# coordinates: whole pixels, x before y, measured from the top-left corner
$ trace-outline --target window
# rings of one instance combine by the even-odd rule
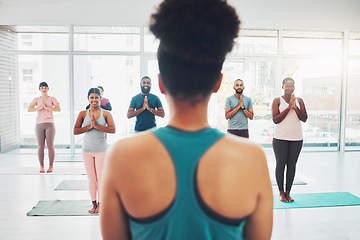
[[[74,26],[74,50],[77,51],[125,51],[123,52],[133,51],[140,52],[140,27],[113,26]]]
[[[360,55],[360,32],[350,32],[349,35],[349,50],[348,54],[351,55]]]
[[[342,54],[342,42],[343,34],[340,32],[323,32],[307,31],[303,31],[283,30],[283,49],[285,54],[295,54],[318,55],[337,55]]]
[[[236,42],[232,51],[233,54],[237,53],[238,54],[278,54],[278,30],[259,30],[243,29],[240,31],[240,35]]]

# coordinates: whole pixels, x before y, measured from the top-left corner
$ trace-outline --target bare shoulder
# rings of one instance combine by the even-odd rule
[[[304,102],[302,98],[300,97],[296,97],[296,98],[298,101],[303,103]]]
[[[80,112],[79,115],[80,116],[84,118],[86,116],[87,110],[84,110]]]
[[[276,97],[278,98],[274,98],[273,103],[274,105],[275,103],[278,104],[280,103],[280,97]]]
[[[266,160],[264,152],[260,146],[247,139],[231,135],[227,135],[219,142],[220,148],[222,152],[226,156],[226,159],[233,160],[237,162],[241,161],[242,163],[250,162],[255,165],[259,164],[263,164]]]
[[[144,133],[140,133],[134,136],[118,140],[115,144],[112,145],[108,152],[108,160],[112,167],[120,167],[124,170],[134,167],[135,168],[139,168],[143,163],[146,164],[150,158],[156,155],[157,149],[161,148],[161,144],[155,136],[149,132]]]
[[[102,108],[103,114],[105,117],[110,116],[112,116],[110,112],[110,111],[103,109]]]

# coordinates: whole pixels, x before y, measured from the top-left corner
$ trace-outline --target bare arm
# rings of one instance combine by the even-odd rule
[[[153,114],[160,117],[164,118],[165,114],[163,107],[159,107],[161,108],[156,109],[158,110],[150,108],[149,107],[149,111]]]
[[[253,109],[246,109],[246,107],[243,111],[246,116],[251,120],[253,119],[254,114]]]
[[[306,122],[308,117],[307,114],[304,102],[303,101],[301,98],[297,98],[300,105],[300,109],[295,105],[296,106],[292,109],[294,109],[298,117],[301,121]]]
[[[131,239],[131,237],[128,220],[122,203],[120,195],[117,189],[116,190],[116,185],[119,173],[116,169],[117,169],[118,156],[114,146],[109,152],[106,159],[105,164],[102,185],[102,203],[100,206],[100,219],[102,236],[104,240],[126,240]]]
[[[137,110],[134,110],[134,108],[129,108],[127,114],[127,118],[129,118],[129,119],[138,115],[143,112],[146,108],[143,107]]]
[[[270,240],[272,231],[273,221],[273,196],[271,183],[265,155],[263,153],[261,158],[262,158],[258,167],[256,168],[257,176],[256,178],[258,183],[259,189],[255,210],[251,214],[246,221],[244,228],[244,235],[245,239],[250,240]]]
[[[225,116],[226,120],[227,120],[236,114],[237,110],[238,112],[240,108],[239,104],[238,106],[236,106],[233,110],[229,109],[225,109]]]
[[[94,128],[98,129],[100,131],[107,133],[115,133],[116,127],[115,129],[115,124],[113,120],[112,114],[110,112],[106,111],[104,111],[104,117],[107,123],[107,126],[101,126],[96,124],[96,120],[94,120]]]
[[[272,105],[272,118],[274,123],[277,124],[283,121],[283,120],[287,115],[291,109],[291,107],[289,103],[289,107],[284,110],[284,111],[280,113],[279,107],[280,103],[280,98],[275,98]]]
[[[28,112],[35,112],[40,110],[43,109],[43,106],[39,107],[34,104],[36,103],[31,103],[28,108]]]
[[[94,127],[90,124],[89,126],[85,127],[81,127],[87,111],[83,111],[79,113],[77,120],[74,126],[74,135],[76,135],[84,133],[92,129]]]

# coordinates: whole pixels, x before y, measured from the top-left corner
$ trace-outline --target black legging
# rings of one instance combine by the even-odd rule
[[[296,168],[296,164],[303,144],[303,140],[297,141],[293,141],[281,140],[273,138],[273,148],[276,160],[276,164],[275,175],[279,191],[284,191],[284,174],[285,166],[287,166],[286,177],[286,191],[290,191],[292,186],[295,175]]]

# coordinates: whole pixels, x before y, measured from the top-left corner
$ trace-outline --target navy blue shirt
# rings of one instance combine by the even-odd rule
[[[151,128],[156,127],[156,124],[155,115],[147,110],[144,110],[143,112],[136,116],[136,120],[135,129],[137,131],[144,131]],[[144,100],[145,95],[143,95],[140,93],[132,98],[130,104],[129,108],[132,108],[136,110],[143,108]],[[155,95],[150,93],[147,96],[149,108],[156,109],[161,108],[162,106],[160,99]]]

